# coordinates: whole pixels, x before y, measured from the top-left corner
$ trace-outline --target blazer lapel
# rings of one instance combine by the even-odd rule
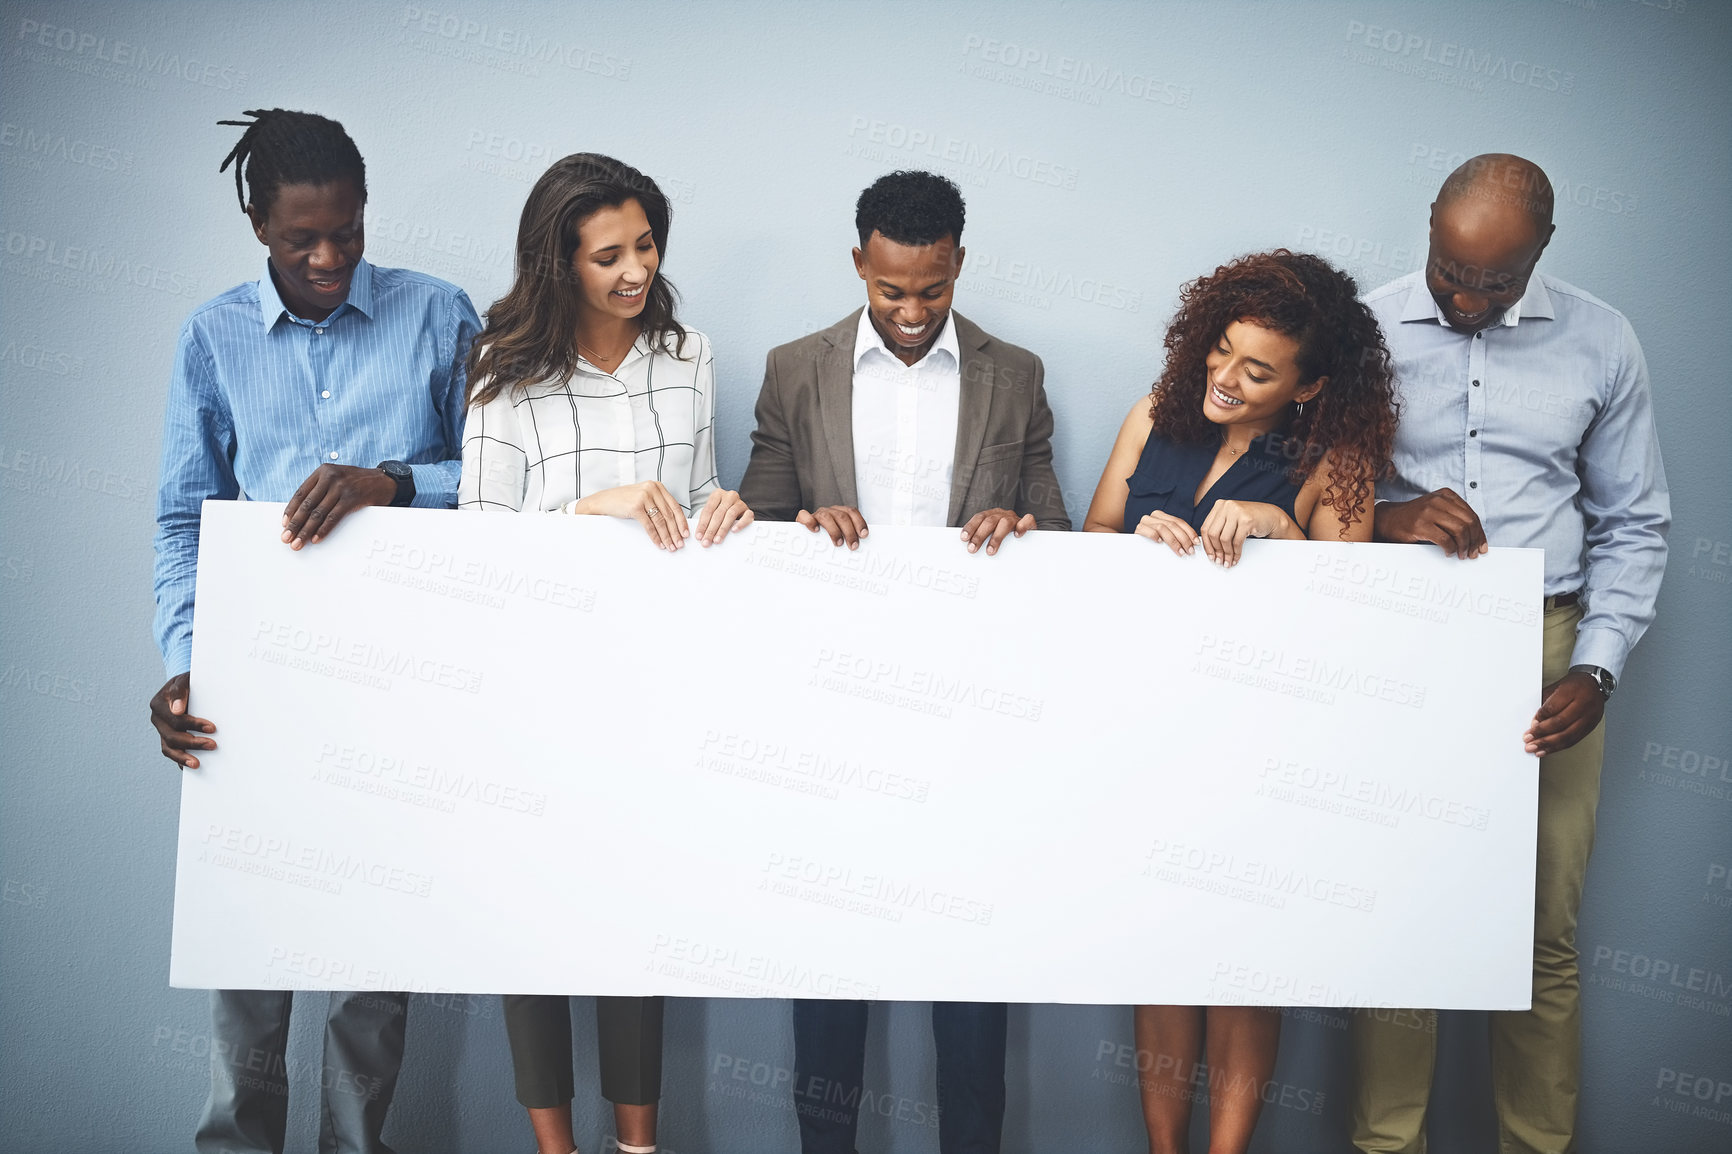
[[[818,397],[821,421],[842,505],[858,506],[856,482],[852,419],[853,344],[861,310],[857,310],[845,320],[825,332],[825,343],[819,353],[817,372]]]
[[[963,523],[964,504],[985,439],[993,390],[994,361],[982,351],[989,341],[985,332],[952,310],[951,317],[956,329],[959,350],[962,354],[959,409],[948,524],[955,526]]]

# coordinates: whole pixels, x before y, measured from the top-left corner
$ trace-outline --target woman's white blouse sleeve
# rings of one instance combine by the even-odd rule
[[[522,511],[526,493],[527,459],[510,390],[505,388],[484,405],[470,409],[465,428],[458,500],[459,508],[472,509]]]
[[[693,421],[693,452],[690,486],[690,509],[694,514],[701,509],[710,492],[718,486],[717,465],[714,444],[714,398],[715,390],[713,353],[707,337],[701,339],[695,370],[695,387]]]

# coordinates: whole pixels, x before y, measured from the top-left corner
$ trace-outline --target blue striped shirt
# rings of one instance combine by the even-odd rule
[[[464,357],[481,324],[465,292],[444,281],[409,270],[375,267],[363,260],[355,268],[347,299],[326,319],[315,323],[295,316],[285,307],[269,275],[229,290],[195,309],[181,330],[166,410],[155,544],[156,635],[169,677],[189,670],[201,503],[207,499],[248,499],[285,503],[317,466],[325,462],[372,467],[388,459],[412,465],[418,507],[453,507],[458,486],[465,405]]]
[[[1628,654],[1651,622],[1666,559],[1671,506],[1655,428],[1646,361],[1631,326],[1622,313],[1580,289],[1543,274],[1533,275],[1519,304],[1478,335],[1451,329],[1429,293],[1421,270],[1365,295],[1393,356],[1401,408],[1394,448],[1395,479],[1378,485],[1378,498],[1405,501],[1448,486],[1478,514],[1491,546],[1543,548],[1546,595],[1581,591],[1586,608],[1578,629],[1571,663],[1598,665],[1620,677]]]

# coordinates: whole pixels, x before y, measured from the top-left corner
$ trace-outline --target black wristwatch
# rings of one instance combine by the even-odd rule
[[[1568,673],[1585,673],[1595,680],[1596,686],[1604,699],[1609,700],[1615,691],[1616,687],[1616,679],[1607,669],[1590,664],[1581,664],[1570,667]]]
[[[412,470],[409,465],[401,461],[387,460],[379,464],[378,468],[393,480],[397,486],[395,495],[390,503],[391,507],[407,507],[413,502],[416,492]]]

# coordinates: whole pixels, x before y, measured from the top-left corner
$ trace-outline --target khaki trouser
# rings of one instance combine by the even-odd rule
[[[1573,747],[1540,760],[1532,1010],[1489,1014],[1490,1054],[1500,1154],[1567,1154],[1573,1150],[1580,1072],[1580,987],[1575,935],[1585,875],[1593,841],[1604,741],[1603,723]],[[1436,1057],[1435,1010],[1408,1015],[1355,1013],[1352,1030],[1358,1080],[1353,1110],[1353,1141],[1358,1150],[1383,1154],[1425,1154],[1424,1122]],[[1575,605],[1545,612],[1543,674],[1546,685],[1562,677],[1568,668],[1582,609]]]

